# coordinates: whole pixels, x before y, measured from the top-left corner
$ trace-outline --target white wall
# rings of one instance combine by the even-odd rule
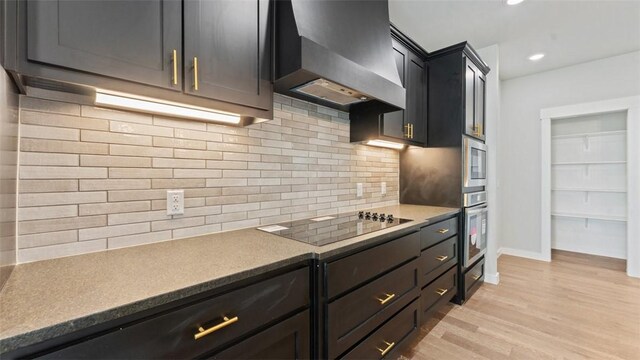
[[[500,234],[498,215],[500,211],[498,197],[499,192],[498,175],[498,170],[497,153],[499,137],[498,133],[500,129],[500,91],[499,68],[499,47],[497,44],[477,50],[480,56],[489,66],[491,70],[487,76],[486,87],[486,144],[488,148],[487,170],[488,174],[488,179],[487,190],[489,214],[488,220],[489,224],[487,251],[485,258],[485,281],[491,283],[495,284],[499,283],[499,276],[497,266],[497,257],[498,241]]]
[[[505,253],[538,258],[541,250],[540,216],[541,204],[541,145],[539,113],[542,108],[574,104],[636,95],[640,95],[640,51],[626,54],[501,82],[501,119],[499,131],[500,139],[498,146],[498,162],[502,171],[498,174],[500,214],[499,219],[499,243]]]

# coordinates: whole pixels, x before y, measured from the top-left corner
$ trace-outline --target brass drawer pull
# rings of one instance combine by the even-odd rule
[[[177,85],[178,81],[178,75],[177,71],[178,67],[177,60],[177,51],[175,48],[172,53],[172,57],[173,73],[173,85]]]
[[[412,123],[410,123],[410,129],[411,133],[410,134],[410,138],[413,139],[414,137],[414,127]]]
[[[440,288],[441,289],[436,290],[436,293],[441,296],[445,295],[448,291],[448,289],[444,289]]]
[[[376,350],[380,351],[381,355],[381,356],[385,356],[395,345],[395,342],[391,342],[391,343],[384,341],[384,343],[388,346],[384,349],[377,348],[379,349]]]
[[[377,299],[380,303],[380,305],[384,305],[396,296],[394,293],[388,294],[389,293],[385,293],[386,298],[382,299]]]
[[[198,82],[198,58],[194,56],[193,60],[194,78],[194,82],[193,86],[195,91],[196,91],[199,89]]]
[[[473,275],[472,277],[474,281],[480,279],[481,276],[479,275]]]
[[[223,328],[234,323],[238,321],[239,319],[237,316],[232,318],[229,318],[225,316],[224,318],[223,316],[224,322],[207,329],[202,328],[204,327],[199,327],[198,329],[198,333],[194,334],[194,339],[197,340],[205,336]]]
[[[436,231],[441,234],[445,234],[450,231],[449,230],[448,228],[446,229],[440,229]]]
[[[410,124],[406,123],[408,124],[405,125],[406,131],[405,137],[407,138],[410,138],[411,137]]]
[[[437,260],[441,262],[449,258],[447,257],[449,256],[442,255],[441,256],[437,256],[436,259]]]

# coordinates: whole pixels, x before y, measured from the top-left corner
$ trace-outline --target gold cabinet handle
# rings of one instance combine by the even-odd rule
[[[410,138],[410,124],[408,123],[405,125],[406,131],[405,137]]]
[[[410,138],[413,139],[414,137],[414,126],[411,122],[410,124]]]
[[[388,346],[384,349],[377,348],[379,349],[376,350],[380,351],[381,356],[385,356],[395,345],[395,342],[392,342],[390,343],[386,341],[383,342]]]
[[[481,276],[479,275],[473,275],[472,277],[474,281],[480,279]]]
[[[437,256],[436,259],[437,260],[441,262],[449,258],[447,257],[449,256],[441,255],[439,256]]]
[[[384,305],[396,296],[394,293],[388,294],[389,293],[385,293],[386,298],[382,299],[377,299],[380,303],[380,305]]]
[[[436,293],[441,296],[442,296],[448,292],[448,289],[444,289],[440,288],[441,289],[436,290]]]
[[[441,234],[445,234],[450,231],[449,230],[448,228],[446,229],[440,229],[436,231]]]
[[[193,86],[196,91],[199,89],[198,82],[198,58],[194,56],[193,60],[194,78],[194,82]]]
[[[223,317],[224,322],[207,329],[202,328],[204,327],[199,327],[198,329],[198,333],[194,334],[194,339],[197,340],[216,331],[221,329],[238,321],[239,319],[237,316],[232,318],[228,318],[227,316]]]
[[[178,72],[177,55],[177,51],[175,48],[172,53],[172,57],[173,73],[173,85],[177,85],[178,81],[178,75],[177,70]]]

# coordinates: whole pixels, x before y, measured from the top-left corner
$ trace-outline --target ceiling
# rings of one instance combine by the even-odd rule
[[[498,43],[500,54],[500,78],[504,80],[635,51],[640,50],[640,0],[615,1],[611,0],[590,1],[544,0],[526,0],[521,4],[510,6],[500,0],[459,1],[455,0],[389,0],[390,18],[402,31],[430,52],[463,41],[469,41],[475,50]],[[541,52],[547,56],[534,63],[528,59],[530,55]]]

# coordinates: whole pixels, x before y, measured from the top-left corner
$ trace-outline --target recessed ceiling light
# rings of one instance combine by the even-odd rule
[[[538,54],[531,55],[529,58],[529,60],[533,61],[537,61],[541,59],[546,55],[542,53],[536,53]]]
[[[525,0],[508,0],[506,1],[507,5],[516,5],[521,3]]]

